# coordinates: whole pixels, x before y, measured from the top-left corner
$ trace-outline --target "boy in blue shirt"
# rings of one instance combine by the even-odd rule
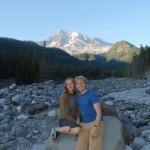
[[[78,120],[78,124],[80,124],[82,128],[82,130],[80,134],[79,135],[77,143],[77,150],[102,150],[102,143],[103,123],[101,120],[101,115],[102,117],[101,111],[101,107],[100,105],[98,96],[92,91],[88,90],[87,85],[87,79],[83,76],[77,76],[75,79],[76,87],[79,92],[78,99],[78,103],[80,111],[83,121],[83,123],[80,123],[80,120]]]

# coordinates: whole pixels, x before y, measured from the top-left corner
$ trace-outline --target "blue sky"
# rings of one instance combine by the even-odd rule
[[[32,40],[37,41],[49,37],[52,33],[61,29],[67,29],[71,31],[79,32],[87,35],[91,37],[99,37],[108,42],[115,42],[121,40],[126,40],[138,46],[141,44],[144,45],[150,45],[150,10],[149,8],[150,4],[150,0],[4,0],[0,0],[0,37],[9,37],[18,39],[23,40]]]

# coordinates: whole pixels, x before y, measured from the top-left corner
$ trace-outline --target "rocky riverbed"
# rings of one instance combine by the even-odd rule
[[[18,86],[13,84],[0,90],[0,149],[13,150],[19,149],[20,150],[31,150],[34,143],[39,143],[49,138],[50,131],[52,127],[56,125],[58,121],[57,115],[57,111],[59,108],[59,96],[63,89],[63,83],[58,83],[51,80],[43,82],[26,85]],[[147,148],[150,144],[150,80],[137,80],[126,78],[108,78],[110,79],[96,80],[89,81],[89,88],[97,93],[100,98],[100,101],[108,107],[109,111],[114,111],[117,117],[122,121],[124,128],[123,132],[125,140],[127,150],[133,149],[134,150],[148,150]]]

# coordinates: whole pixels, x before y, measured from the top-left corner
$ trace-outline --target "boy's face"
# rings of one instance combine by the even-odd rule
[[[78,79],[76,82],[76,88],[80,91],[78,92],[82,92],[86,90],[86,86],[85,82],[81,79]]]

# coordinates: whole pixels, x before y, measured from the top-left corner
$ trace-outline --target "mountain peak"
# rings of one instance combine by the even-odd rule
[[[122,40],[115,43],[116,44],[123,44],[132,45],[134,45],[125,40]]]
[[[121,61],[127,62],[131,62],[134,56],[139,54],[140,53],[140,49],[135,46],[127,41],[123,40],[122,40],[118,42],[117,42],[112,46],[107,54],[107,59],[110,60],[115,59]]]
[[[98,54],[103,53],[109,50],[111,46],[111,44],[102,40],[102,39],[96,37],[92,38],[91,38],[86,35],[80,34],[82,33],[74,32],[64,29],[61,30],[56,32],[46,40],[44,40],[46,43],[46,47],[55,47],[63,49],[63,50],[72,55],[80,54],[85,53],[94,54]],[[39,42],[42,43],[43,43],[43,41]]]

